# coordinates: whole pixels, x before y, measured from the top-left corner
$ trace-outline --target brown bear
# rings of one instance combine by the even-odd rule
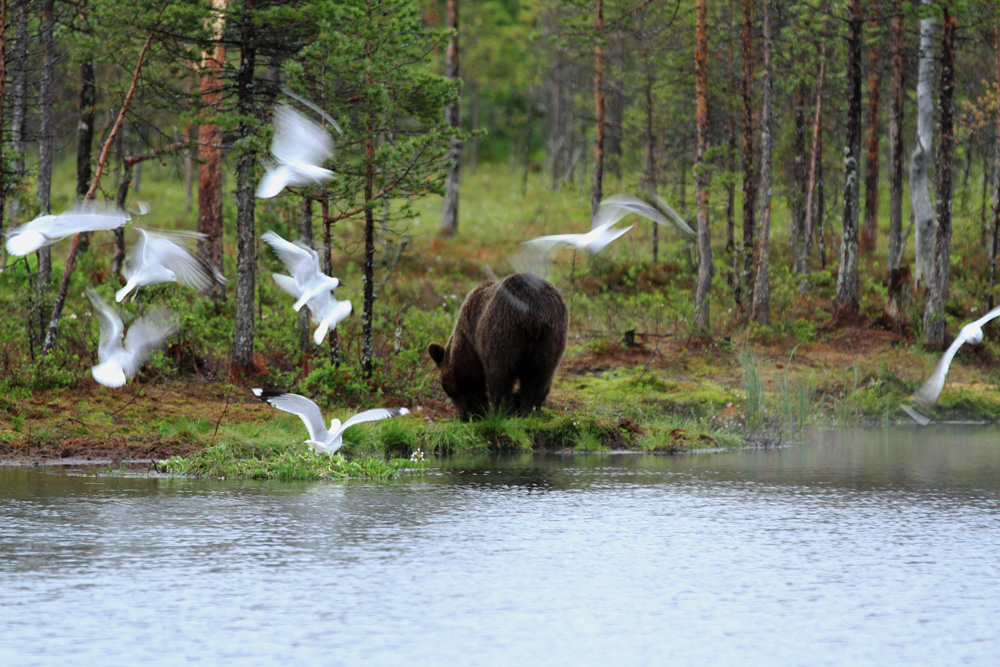
[[[462,306],[447,346],[431,342],[428,352],[438,367],[443,389],[455,404],[461,419],[483,414],[491,406],[500,413],[516,412],[525,414],[541,405],[549,393],[555,370],[565,349],[567,336],[568,312],[559,291],[548,281],[532,273],[517,273],[500,282],[484,281],[468,295]]]

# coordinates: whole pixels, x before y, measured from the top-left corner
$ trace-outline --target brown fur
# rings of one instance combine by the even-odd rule
[[[488,281],[477,286],[467,297],[461,308],[455,327],[446,346],[431,342],[427,350],[439,369],[443,388],[455,404],[462,419],[482,414],[491,406],[501,413],[516,412],[526,414],[543,403],[549,392],[555,371],[566,345],[568,320],[567,310],[557,289],[549,282],[533,274],[523,273],[510,276],[499,283]],[[516,382],[520,387],[514,392]]]

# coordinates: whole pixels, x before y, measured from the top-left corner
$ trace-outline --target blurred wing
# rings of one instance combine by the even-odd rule
[[[335,119],[325,112],[317,105],[307,100],[288,89],[283,87],[282,92],[290,97],[311,108],[329,121],[339,134],[343,136],[343,131]]]
[[[602,225],[612,225],[628,214],[635,213],[660,224],[669,224],[668,219],[652,205],[632,195],[620,194],[607,197],[600,203],[598,211],[592,224],[595,228]]]
[[[949,369],[950,364],[958,350],[966,341],[965,333],[960,333],[942,356],[930,377],[925,382],[915,393],[916,398],[928,404],[934,403],[937,399],[942,391],[945,378]]]
[[[144,261],[147,238],[146,232],[141,228],[135,227],[139,234],[138,240],[130,247],[122,270],[122,274],[126,281],[137,273],[143,265]]]
[[[177,329],[177,322],[173,313],[165,309],[157,309],[135,321],[131,326],[124,340],[124,347],[129,356],[128,360],[122,366],[126,377],[133,377],[152,350],[160,346],[165,339]]]
[[[551,267],[554,251],[558,244],[543,243],[537,243],[529,241],[521,244],[511,256],[509,260],[515,271],[523,273],[532,273],[543,277],[549,274]]]
[[[1000,316],[1000,305],[987,312],[983,317],[982,317],[974,323],[981,328],[985,324],[995,318]]]
[[[905,404],[901,404],[900,407],[903,411],[915,421],[922,426],[928,425],[932,420],[917,412]]]
[[[386,419],[410,413],[407,408],[376,408],[359,413],[346,420],[333,435],[334,439],[343,434],[346,429],[355,424]]]
[[[304,163],[321,166],[333,149],[332,139],[324,129],[287,105],[281,103],[274,112],[275,132],[271,152],[282,163]]]
[[[51,238],[59,238],[82,232],[117,229],[123,225],[132,218],[126,211],[98,204],[91,204],[86,211],[79,206],[72,210],[53,216],[42,216],[25,225],[25,227],[39,231]]]
[[[297,299],[302,295],[302,291],[298,286],[295,280],[289,276],[281,274],[272,274],[272,277],[275,283],[279,288]]]
[[[612,231],[603,231],[596,239],[586,246],[587,251],[593,255],[600,251],[609,244],[634,228],[634,224],[623,229],[619,229]]]
[[[658,209],[664,213],[668,219],[668,224],[678,231],[689,236],[694,236],[695,233],[684,219],[659,195],[654,195],[654,200]]]
[[[256,192],[256,197],[267,199],[275,196],[281,192],[288,183],[288,179],[289,171],[287,167],[281,165],[277,165],[269,168],[259,183]]]
[[[103,301],[92,288],[87,287],[86,295],[93,305],[95,314],[98,318],[100,330],[98,357],[102,362],[107,361],[121,343],[124,330],[123,322],[116,312]]]
[[[300,287],[308,283],[319,271],[318,256],[315,252],[301,244],[288,242],[273,231],[267,231],[260,238],[270,245],[292,275]]]
[[[148,231],[148,236],[145,246],[145,257],[147,262],[159,264],[173,271],[178,281],[185,286],[200,290],[206,289],[211,283],[213,279],[221,283],[225,281],[224,277],[213,267],[193,256],[172,239],[198,239],[201,235],[190,232],[172,232],[168,234]]]
[[[298,416],[306,426],[310,440],[326,442],[330,434],[324,425],[321,413],[318,406],[311,400],[303,396],[291,393],[253,388],[253,392],[259,399],[275,408]]]

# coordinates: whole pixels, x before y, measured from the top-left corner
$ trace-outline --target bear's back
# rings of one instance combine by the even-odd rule
[[[548,281],[532,273],[518,273],[508,277],[501,282],[489,285],[487,289],[491,292],[483,304],[476,328],[476,346],[481,354],[518,354],[525,345],[543,341],[557,349],[560,356],[564,346],[568,319],[568,313],[559,291]]]

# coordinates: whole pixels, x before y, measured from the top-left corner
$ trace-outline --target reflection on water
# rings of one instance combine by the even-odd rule
[[[996,430],[893,427],[885,430],[817,432],[806,442],[775,450],[670,457],[628,454],[532,455],[444,460],[424,476],[385,483],[229,483],[141,476],[108,477],[91,470],[0,468],[0,664],[269,663],[286,660],[306,664],[558,664],[996,664],[1000,651],[996,629],[1000,614],[1000,439]]]

